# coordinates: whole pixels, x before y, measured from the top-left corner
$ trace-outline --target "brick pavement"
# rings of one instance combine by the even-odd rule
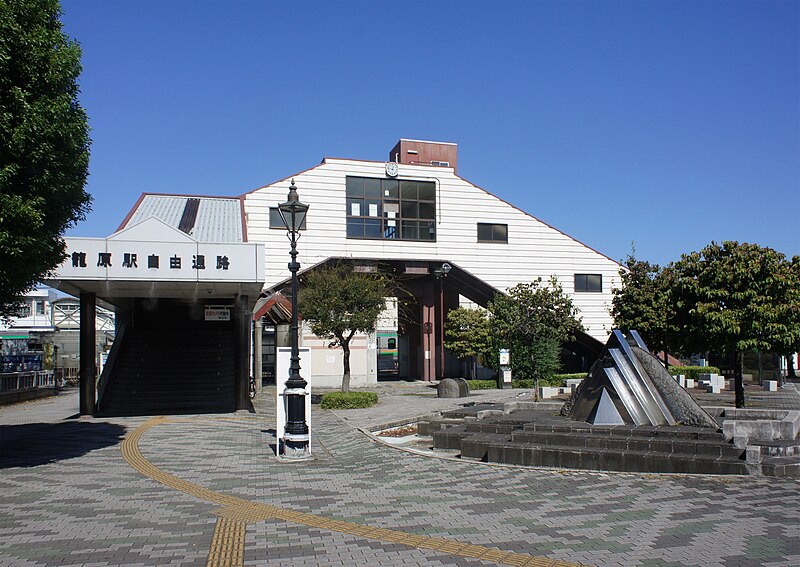
[[[483,565],[491,562],[386,541],[398,533],[458,542],[510,552],[509,560],[531,554],[530,564],[540,564],[536,558],[600,565],[800,565],[800,482],[750,477],[707,477],[619,474],[529,469],[430,458],[399,451],[376,442],[354,429],[378,422],[424,414],[460,400],[435,400],[411,386],[392,391],[386,386],[379,408],[355,413],[314,411],[315,461],[288,464],[275,459],[270,447],[275,441],[269,388],[257,401],[258,414],[172,417],[144,428],[145,418],[65,420],[78,407],[75,392],[0,411],[0,566],[89,565],[224,565],[240,557],[244,565]],[[201,492],[188,493],[143,475],[123,458],[119,440],[139,430],[137,447],[152,476],[169,475]],[[226,516],[219,502],[253,502],[289,513],[297,522],[278,518],[239,522]],[[343,532],[342,525],[385,529],[368,538]],[[302,523],[304,517],[336,529],[328,529]]]

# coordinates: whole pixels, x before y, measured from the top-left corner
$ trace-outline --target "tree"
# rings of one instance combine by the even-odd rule
[[[627,331],[633,329],[637,330],[650,348],[655,352],[663,350],[665,354],[665,359],[676,330],[672,321],[672,308],[669,294],[670,288],[671,271],[658,265],[635,259],[633,250],[624,262],[624,268],[620,269],[622,287],[613,289],[613,294],[611,314],[616,328]]]
[[[778,298],[777,305],[779,312],[772,334],[773,350],[787,359],[787,377],[795,377],[795,372],[792,355],[800,351],[800,256],[794,256],[791,261],[783,260],[780,264],[777,276],[782,299]]]
[[[65,258],[65,244],[61,235],[88,212],[91,199],[84,189],[88,172],[90,138],[87,117],[77,100],[81,52],[79,46],[64,34],[59,19],[61,12],[58,0],[0,0],[0,316],[12,315],[21,296]]]
[[[698,252],[683,255],[672,267],[674,278],[673,295],[675,302],[675,321],[682,330],[684,351],[712,350],[726,354],[729,358],[734,374],[737,407],[745,407],[745,400],[742,378],[741,353],[748,349],[769,350],[775,346],[777,338],[786,324],[782,319],[786,312],[780,307],[786,296],[786,288],[780,267],[785,260],[784,255],[771,249],[752,244],[727,241],[720,244],[712,243]]]
[[[382,273],[368,273],[354,272],[350,266],[343,264],[338,264],[314,270],[303,275],[299,297],[299,313],[309,322],[312,332],[319,337],[330,341],[328,347],[341,347],[343,351],[343,369],[342,392],[350,392],[350,343],[355,333],[369,333],[374,331],[378,317],[385,307],[386,290],[389,279],[387,275]]]
[[[460,358],[486,356],[492,349],[493,344],[490,323],[487,311],[483,309],[458,308],[448,312],[447,320],[445,324],[444,335],[444,348]],[[474,364],[470,364],[470,377],[474,377]]]
[[[519,284],[509,289],[505,295],[498,294],[488,306],[491,316],[491,321],[498,347],[510,349],[512,366],[518,375],[536,377],[548,377],[558,370],[560,349],[563,343],[573,340],[576,332],[583,330],[576,308],[554,276],[546,286],[541,277],[529,284]]]

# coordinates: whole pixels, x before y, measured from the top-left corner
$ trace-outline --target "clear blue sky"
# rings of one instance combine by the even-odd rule
[[[638,257],[665,264],[714,240],[739,240],[771,246],[787,254],[800,254],[800,2],[632,2],[107,2],[63,0],[65,31],[83,45],[82,103],[90,115],[93,143],[88,189],[94,197],[93,210],[71,235],[104,236],[112,233],[142,191],[237,195],[317,164],[324,156],[384,160],[399,137],[458,142],[460,175],[613,258],[623,259],[634,240]]]

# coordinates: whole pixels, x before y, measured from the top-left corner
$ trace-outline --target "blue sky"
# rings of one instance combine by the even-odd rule
[[[624,258],[634,241],[638,257],[665,264],[714,240],[739,240],[770,246],[790,255],[800,253],[800,2],[141,2],[63,1],[65,31],[83,45],[82,103],[89,114],[93,141],[88,189],[94,197],[93,212],[68,234],[84,236],[111,235],[141,192],[237,195],[317,164],[324,156],[384,160],[399,137],[458,142],[460,175],[616,260]]]

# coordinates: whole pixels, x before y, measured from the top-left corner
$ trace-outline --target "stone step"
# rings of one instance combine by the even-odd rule
[[[461,449],[461,440],[464,436],[469,435],[465,430],[464,425],[456,425],[447,428],[432,432],[433,446],[436,449]]]
[[[443,418],[439,419],[424,420],[417,423],[418,433],[421,436],[431,436],[433,432],[450,427],[461,425],[464,423],[463,419],[455,418]]]
[[[465,423],[466,431],[472,433],[502,433],[506,434],[515,431],[521,431],[524,424],[520,424],[512,422],[503,421],[499,421],[495,419],[489,420],[478,420],[467,422]]]
[[[800,479],[800,456],[789,456],[767,457],[762,459],[761,466],[761,471],[762,475],[767,476]]]
[[[747,474],[747,467],[745,461],[726,458],[714,458],[703,455],[670,454],[630,450],[619,452],[598,448],[584,447],[540,446],[513,442],[489,444],[486,458],[488,462],[547,467],[628,472],[677,473],[694,474]]]
[[[625,437],[636,436],[658,438],[680,438],[709,441],[719,441],[723,439],[720,432],[712,428],[705,428],[685,426],[633,426],[629,425],[609,426],[596,426],[578,423],[573,424],[532,422],[524,425],[523,430],[528,431],[557,432],[567,433],[571,432],[595,436],[621,436]]]
[[[779,439],[775,440],[763,440],[753,441],[748,444],[751,446],[759,446],[761,449],[761,454],[764,456],[800,456],[800,440],[788,440]]]
[[[626,436],[618,435],[587,435],[582,433],[566,432],[542,432],[528,430],[512,432],[512,441],[516,443],[524,443],[536,445],[560,446],[574,448],[596,448],[614,452],[637,451],[653,453],[693,455],[702,455],[711,458],[721,458],[739,459],[743,457],[745,451],[723,441],[721,434],[715,441],[702,440],[678,437],[658,437],[648,438],[635,435]]]
[[[487,403],[478,403],[480,404],[469,405],[453,410],[442,412],[442,416],[446,418],[454,418],[477,417],[478,413],[489,410],[504,411],[504,404],[500,403],[495,404]]]
[[[461,440],[461,457],[466,459],[486,461],[488,452],[490,445],[507,443],[511,441],[511,436],[506,434],[487,433],[485,434],[476,434],[464,436]]]

